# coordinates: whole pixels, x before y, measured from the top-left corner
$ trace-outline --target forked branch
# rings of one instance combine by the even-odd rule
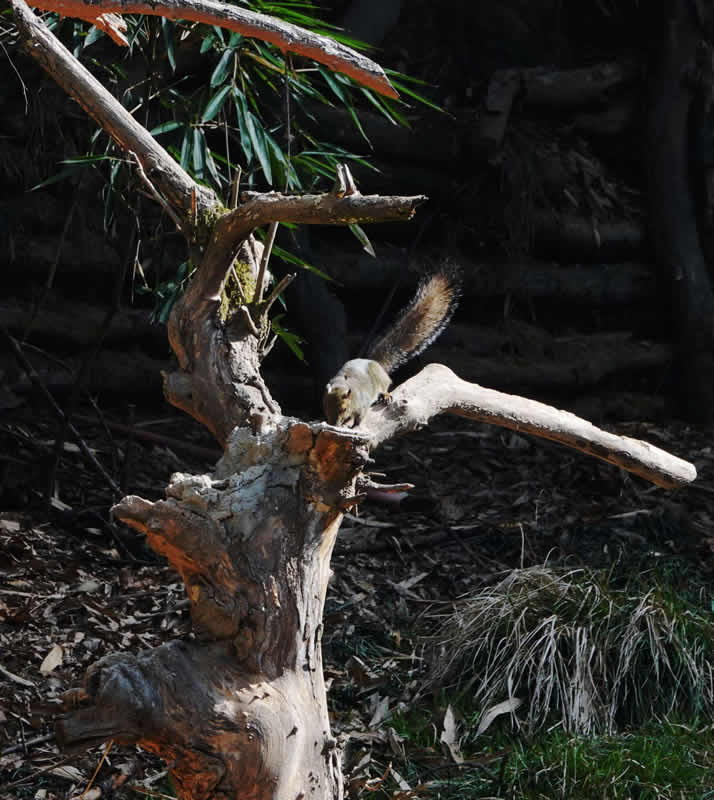
[[[424,195],[407,197],[352,194],[341,196],[333,192],[323,194],[292,196],[274,192],[266,193],[246,192],[241,195],[242,204],[235,210],[224,215],[215,225],[214,232],[204,257],[198,279],[202,282],[201,295],[207,298],[218,297],[227,271],[239,247],[255,229],[272,222],[283,222],[301,224],[342,225],[357,223],[404,221],[411,219],[417,207],[427,199]]]

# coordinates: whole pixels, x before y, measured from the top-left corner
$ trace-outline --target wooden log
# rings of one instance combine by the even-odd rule
[[[654,267],[645,264],[628,262],[612,264],[569,264],[557,265],[541,262],[512,262],[506,263],[480,262],[458,255],[457,260],[464,273],[463,295],[467,297],[500,297],[513,293],[536,299],[548,299],[570,303],[602,305],[625,305],[653,300],[656,296],[657,284]],[[401,276],[409,258],[406,250],[389,244],[374,242],[377,255],[376,259],[362,252],[315,243],[315,249],[321,263],[325,264],[331,277],[347,289],[364,291],[389,289]],[[420,273],[439,261],[439,254],[422,251],[416,258],[416,269],[408,273],[406,286],[411,287],[416,284]]]
[[[558,110],[580,108],[593,104],[608,105],[614,95],[624,87],[633,83],[640,78],[642,71],[640,64],[635,59],[624,59],[620,61],[601,62],[590,67],[569,70],[556,70],[541,68],[524,70],[522,74],[524,98],[525,103],[532,106]]]
[[[80,302],[52,299],[44,304],[32,323],[30,339],[51,340],[55,345],[64,346],[71,344],[81,348],[91,345],[101,329],[107,312],[106,307]],[[149,312],[145,310],[125,308],[117,312],[112,319],[104,340],[107,346],[119,344],[130,346],[136,344],[159,353],[166,352],[166,335],[164,326],[150,323]],[[34,311],[34,304],[18,300],[0,301],[0,316],[8,329],[15,334],[24,333]]]
[[[643,254],[647,240],[644,224],[641,220],[634,219],[614,221],[601,221],[572,214],[565,214],[553,212],[536,212],[533,219],[532,249],[535,255],[565,261],[580,258],[592,261],[628,258]]]
[[[484,344],[473,332],[461,327],[430,347],[428,360],[436,360],[451,365],[468,379],[509,391],[569,393],[581,392],[617,374],[629,376],[651,371],[660,373],[670,367],[673,349],[665,344],[637,341],[629,332],[570,337],[564,339],[542,336],[537,341],[530,332],[527,339],[503,336],[501,349],[484,354]],[[469,343],[463,336],[473,337],[473,354],[468,353]],[[459,344],[465,348],[466,352],[459,350]]]

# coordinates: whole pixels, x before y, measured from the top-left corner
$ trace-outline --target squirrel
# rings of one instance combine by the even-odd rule
[[[369,349],[366,358],[357,358],[347,361],[336,375],[327,384],[323,398],[323,406],[326,419],[330,424],[349,427],[357,427],[373,403],[388,396],[392,372],[427,348],[443,331],[453,315],[461,293],[461,271],[454,265],[448,264],[433,274],[422,279],[412,300],[402,311],[392,325]]]

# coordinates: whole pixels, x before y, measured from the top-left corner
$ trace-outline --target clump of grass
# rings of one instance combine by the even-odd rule
[[[497,585],[483,589],[462,600],[440,627],[435,637],[437,654],[428,681],[429,686],[456,686],[472,693],[476,707],[484,710],[509,697],[521,697],[526,725],[532,729],[559,719],[565,732],[582,734],[612,732],[623,724],[637,724],[658,715],[663,717],[675,712],[694,716],[714,713],[714,618],[709,607],[691,603],[660,579],[642,587],[635,585],[613,586],[607,574],[583,569],[565,571],[543,566],[513,571]]]

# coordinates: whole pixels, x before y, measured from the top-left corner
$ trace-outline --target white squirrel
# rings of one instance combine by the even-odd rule
[[[446,265],[433,274],[422,279],[413,298],[389,328],[370,348],[366,358],[358,358],[347,361],[340,370],[327,384],[323,398],[324,413],[329,424],[351,427],[358,426],[371,405],[388,394],[391,383],[391,373],[428,347],[443,331],[453,315],[461,293],[461,272],[455,265]]]

